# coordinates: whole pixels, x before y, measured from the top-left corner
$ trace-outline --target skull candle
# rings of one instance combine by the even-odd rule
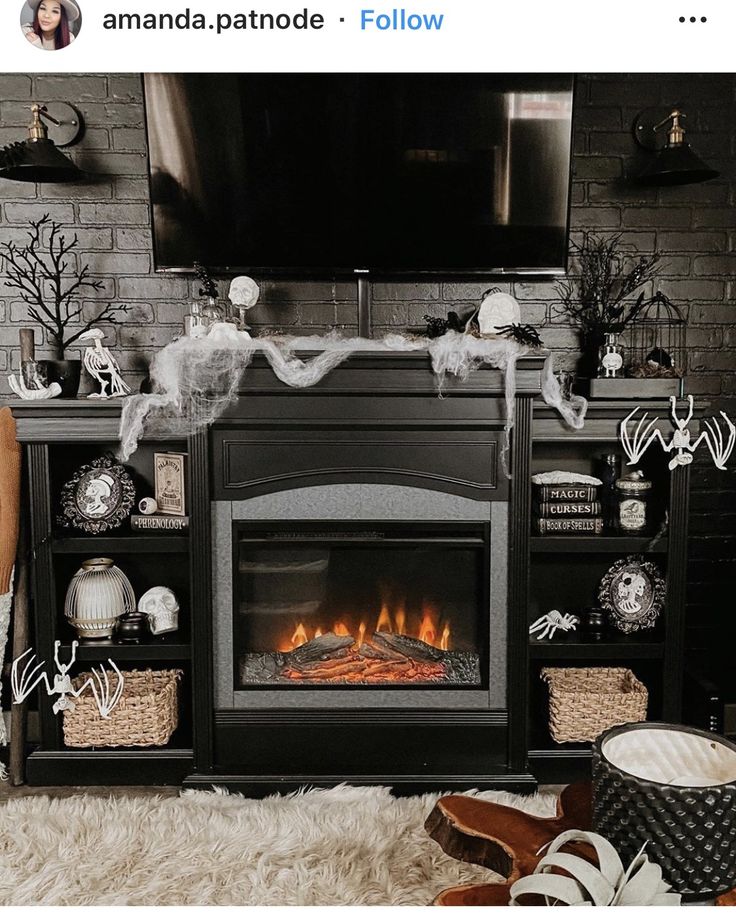
[[[155,635],[160,635],[178,630],[178,623],[179,605],[175,595],[171,589],[163,586],[157,586],[150,589],[142,595],[138,603],[138,610],[148,615],[151,632]]]
[[[245,319],[246,312],[257,304],[260,292],[259,287],[253,279],[247,276],[237,276],[232,281],[229,289],[228,296],[233,308],[237,310],[238,314],[238,328],[241,332],[245,332],[249,329]]]

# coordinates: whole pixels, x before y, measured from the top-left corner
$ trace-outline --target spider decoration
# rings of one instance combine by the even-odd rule
[[[424,315],[424,319],[427,323],[426,334],[429,339],[434,339],[444,335],[449,331],[463,332],[465,326],[465,322],[455,311],[450,311],[446,318],[435,317],[430,315]]]
[[[692,419],[694,408],[693,395],[688,395],[689,406],[687,416],[681,420],[677,414],[677,397],[671,396],[671,416],[675,429],[671,441],[667,442],[659,429],[655,427],[658,418],[651,419],[647,424],[647,412],[642,415],[632,433],[629,432],[628,423],[633,420],[639,408],[635,408],[621,423],[620,432],[621,443],[628,458],[628,465],[635,465],[654,441],[658,441],[666,453],[676,452],[668,465],[670,470],[692,463],[694,453],[701,443],[705,443],[717,468],[723,471],[736,443],[736,427],[722,410],[720,414],[728,429],[726,438],[716,418],[706,418],[704,422],[705,428],[698,437],[692,440],[688,426]]]
[[[498,333],[507,338],[512,339],[521,345],[535,347],[542,347],[543,343],[536,329],[530,324],[510,324],[498,328]]]
[[[546,638],[552,639],[555,633],[559,630],[566,632],[575,630],[580,621],[579,617],[575,615],[567,613],[563,615],[559,611],[553,610],[537,619],[529,628],[529,633],[534,634],[539,633],[536,640],[542,640]]]
[[[75,689],[68,672],[76,660],[77,641],[72,642],[70,661],[65,664],[60,661],[59,654],[60,642],[55,640],[54,659],[57,670],[51,683],[46,672],[41,669],[44,665],[44,661],[37,662],[37,658],[30,648],[13,661],[11,669],[11,684],[14,703],[21,704],[38,685],[43,684],[49,696],[59,695],[52,709],[55,715],[60,711],[73,710],[76,706],[69,696],[79,698],[86,688],[91,688],[97,707],[102,718],[107,719],[121,697],[124,685],[123,675],[112,660],[108,660],[117,677],[117,685],[113,688],[109,680],[107,672],[101,665],[99,671],[92,669],[92,674],[79,689]],[[19,675],[19,667],[24,658],[30,655]]]

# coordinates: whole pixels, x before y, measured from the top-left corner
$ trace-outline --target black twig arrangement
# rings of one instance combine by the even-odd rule
[[[194,264],[195,275],[202,284],[198,293],[200,297],[204,297],[218,299],[218,293],[217,284],[210,274],[208,268],[196,260]]]
[[[39,220],[30,222],[29,240],[23,247],[7,241],[0,246],[0,261],[4,266],[6,287],[19,290],[20,297],[28,306],[29,317],[40,325],[47,332],[56,357],[63,360],[66,349],[79,339],[84,332],[103,322],[115,322],[119,314],[128,312],[128,306],[109,302],[92,319],[76,323],[83,311],[79,296],[85,288],[100,291],[103,287],[102,281],[89,279],[89,266],[84,264],[75,276],[70,258],[79,247],[77,234],[70,242],[61,231],[62,226],[46,214]],[[48,227],[48,235],[45,244],[42,235]],[[73,325],[74,332],[67,336],[69,325]]]
[[[638,255],[624,244],[621,232],[608,237],[586,232],[581,243],[572,242],[570,251],[572,259],[571,275],[567,280],[558,284],[557,291],[561,305],[559,310],[578,324],[586,336],[602,338],[605,333],[619,333],[636,318],[643,305],[645,297],[643,291],[635,302],[627,305],[627,300],[644,285],[659,274],[661,254],[657,252],[650,255]]]
[[[510,324],[498,328],[498,333],[506,338],[511,339],[523,346],[536,347],[542,347],[543,343],[535,327],[529,324]]]

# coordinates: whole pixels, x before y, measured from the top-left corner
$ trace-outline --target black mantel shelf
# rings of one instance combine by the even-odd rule
[[[271,408],[278,401],[279,418],[290,422],[292,418],[305,420],[304,400],[312,400],[315,422],[323,421],[319,401],[339,396],[344,407],[349,397],[361,402],[366,421],[370,421],[370,410],[366,403],[372,401],[384,403],[409,397],[415,399],[432,398],[440,404],[451,398],[469,400],[502,397],[505,390],[503,372],[483,365],[463,382],[448,374],[442,386],[441,396],[428,352],[412,352],[360,351],[352,354],[314,386],[305,388],[292,388],[277,378],[263,354],[256,354],[243,376],[237,403],[217,421],[226,424],[233,419],[247,418],[255,422],[274,415]],[[28,443],[52,440],[118,440],[120,420],[124,399],[90,400],[86,398],[30,401],[7,397],[0,405],[11,407],[16,421],[19,441]],[[548,352],[541,353],[518,359],[516,371],[517,397],[532,397],[540,394],[541,372]],[[361,416],[348,416],[349,410],[343,410],[347,421],[362,422]],[[263,415],[258,416],[259,410],[248,402],[260,399]],[[304,350],[299,353],[306,358],[317,353]],[[433,408],[440,414],[444,409],[441,405]],[[156,436],[161,440],[178,436]],[[293,417],[289,414],[290,408],[296,411]]]

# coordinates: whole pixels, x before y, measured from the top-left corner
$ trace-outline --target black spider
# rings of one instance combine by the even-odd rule
[[[497,328],[499,334],[505,337],[513,340],[522,345],[536,347],[542,347],[543,343],[536,329],[530,324],[510,324]]]

